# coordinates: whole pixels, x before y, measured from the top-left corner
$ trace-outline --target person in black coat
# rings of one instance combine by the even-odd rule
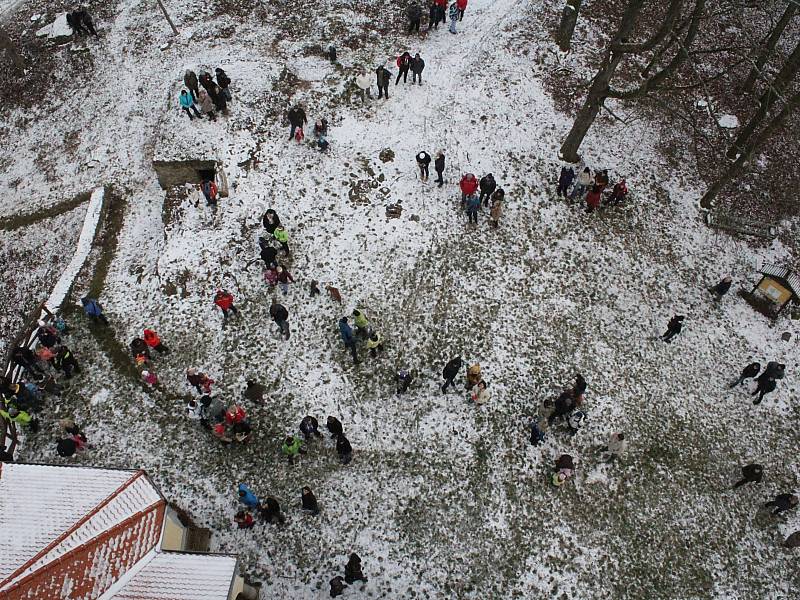
[[[741,487],[741,486],[751,482],[756,483],[761,483],[763,476],[763,466],[759,464],[748,464],[741,468],[742,475],[742,479],[737,482],[733,487],[735,489]]]
[[[722,279],[719,283],[712,287],[710,291],[719,299],[729,291],[731,287],[732,283],[732,278],[728,275]]]
[[[411,61],[410,67],[412,74],[412,85],[417,82],[417,78],[419,81],[419,85],[422,85],[422,79],[421,75],[425,67],[425,63],[418,52]]]
[[[416,160],[420,173],[421,180],[424,182],[428,180],[429,176],[429,165],[431,161],[430,155],[426,151],[422,151],[416,155]]]
[[[385,98],[388,99],[388,87],[391,77],[391,72],[383,66],[381,66],[376,69],[377,85],[379,91],[378,98],[380,100],[385,94]]]
[[[262,218],[262,222],[263,226],[272,237],[276,228],[281,225],[280,219],[275,210],[269,208],[264,214]]]
[[[767,379],[763,380],[759,380],[757,388],[750,394],[754,396],[758,393],[758,398],[752,401],[754,405],[759,405],[765,396],[773,392],[776,388],[776,381],[773,379]]]
[[[771,513],[774,515],[778,515],[779,513],[787,511],[797,505],[799,500],[797,495],[787,493],[776,495],[774,500],[768,502],[763,505],[764,508],[769,508],[773,507],[776,509]]]
[[[280,508],[280,505],[274,497],[268,496],[259,508],[262,518],[269,523],[278,523],[283,524],[285,520]]]
[[[662,340],[668,343],[671,343],[672,339],[682,331],[682,324],[685,319],[685,316],[676,315],[669,321],[667,331],[661,336]]]
[[[318,431],[319,424],[317,419],[312,416],[307,416],[302,419],[299,428],[306,441],[310,441],[313,435],[319,438],[323,437],[321,432]]]
[[[785,374],[785,365],[774,361],[767,362],[767,364],[763,373],[757,377],[756,381],[761,382],[770,379],[778,380],[779,379],[783,379]]]
[[[320,512],[317,500],[310,487],[306,486],[301,489],[301,502],[302,510],[306,511],[315,516]]]
[[[345,567],[345,581],[349,584],[351,584],[358,580],[362,581],[366,583],[368,580],[363,574],[361,564],[361,559],[356,553],[352,553],[349,558],[348,562]]]
[[[450,360],[443,369],[443,378],[446,380],[442,387],[442,393],[446,393],[448,386],[452,385],[455,389],[456,386],[454,381],[463,366],[463,362],[460,356],[457,356]]]
[[[584,394],[587,388],[587,383],[583,376],[579,373],[577,374],[575,384],[573,388],[573,397],[578,398]]]
[[[401,77],[403,77],[404,83],[407,83],[407,75],[410,69],[411,63],[412,58],[409,52],[406,51],[398,58],[397,63],[398,69],[399,69],[395,84],[398,85]]]
[[[288,321],[288,310],[282,305],[273,299],[269,312],[272,319],[279,327],[284,340],[288,340],[290,336]]]
[[[429,13],[429,21],[428,30],[435,28],[438,32],[439,14],[439,8],[435,1],[436,0],[430,0]]]
[[[12,360],[14,364],[20,366],[32,376],[35,377],[44,376],[45,374],[44,370],[38,365],[38,360],[34,352],[26,347],[15,347],[12,353]]]
[[[760,370],[761,366],[759,362],[753,362],[746,366],[742,371],[738,379],[731,384],[730,383],[729,389],[732,389],[743,383],[747,379],[756,377]]]
[[[150,355],[149,348],[142,338],[136,337],[130,344],[130,349],[132,354],[134,358],[140,355],[144,355],[146,359],[150,360],[151,356]]]
[[[278,266],[277,260],[277,256],[278,250],[272,246],[267,244],[261,247],[260,257],[264,263],[266,269],[275,268]]]
[[[436,156],[434,163],[434,166],[438,176],[436,182],[440,188],[444,184],[443,177],[443,172],[445,168],[445,156],[443,152],[439,151]]]
[[[48,348],[51,348],[60,343],[61,339],[54,328],[52,327],[40,324],[37,333],[37,337],[42,345]]]
[[[217,87],[211,75],[207,72],[203,71],[200,74],[198,81],[212,98],[213,100],[213,90]]]
[[[488,206],[490,197],[495,190],[497,185],[492,173],[490,173],[481,178],[479,183],[480,191],[479,201],[484,203],[484,206]]]
[[[215,73],[217,81],[217,83],[226,99],[226,100],[231,101],[231,96],[229,88],[231,81],[223,69],[219,67],[215,69]]]
[[[330,597],[334,598],[339,596],[344,593],[344,588],[348,586],[343,582],[343,578],[340,576],[336,576],[330,580]]]
[[[341,464],[345,465],[351,463],[353,450],[350,443],[342,432],[336,436],[336,448]]]
[[[572,167],[562,166],[559,178],[557,190],[557,196],[567,198],[568,190],[576,176]]]
[[[408,21],[407,33],[411,33],[415,31],[419,32],[421,18],[422,16],[422,10],[416,2],[412,2],[406,10],[406,14]]]
[[[558,418],[562,418],[570,414],[577,406],[575,397],[573,394],[573,390],[565,390],[556,400],[554,404],[554,409],[552,413],[548,418],[548,424],[551,425]]]
[[[289,142],[293,139],[297,128],[302,129],[307,122],[306,114],[303,108],[299,105],[296,105],[288,111],[287,115],[290,125],[290,129]]]
[[[342,424],[339,420],[332,416],[328,416],[326,422],[326,427],[331,434],[332,437],[334,438],[343,433],[343,428]]]

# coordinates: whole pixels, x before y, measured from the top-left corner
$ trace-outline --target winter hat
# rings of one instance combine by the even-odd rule
[[[40,320],[37,321],[37,325],[41,328],[46,327],[46,325],[45,321],[40,319]]]
[[[193,375],[197,374],[197,370],[194,368],[187,368],[186,373],[188,375]]]
[[[19,415],[19,410],[15,407],[13,406],[8,408],[8,415],[12,418],[13,418]]]

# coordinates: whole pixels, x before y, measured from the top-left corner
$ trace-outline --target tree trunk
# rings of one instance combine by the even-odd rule
[[[759,107],[749,121],[738,133],[737,137],[726,153],[729,159],[734,159],[754,132],[761,124],[776,100],[780,97],[791,83],[800,69],[800,42],[794,50],[774,80],[763,93],[759,101]]]
[[[705,209],[711,209],[713,201],[719,192],[741,172],[744,165],[758,148],[771,137],[773,133],[784,126],[786,120],[800,105],[800,92],[798,92],[785,104],[783,108],[762,131],[750,139],[749,143],[742,150],[737,159],[729,165],[724,174],[709,188],[700,201],[700,206]]]
[[[156,0],[165,18],[169,24],[175,36],[179,35],[179,33],[162,1],[163,0]]]
[[[560,49],[564,52],[570,51],[571,46],[571,39],[575,29],[580,8],[583,0],[568,0],[563,10],[561,19],[556,39]]]
[[[606,53],[602,64],[592,81],[582,108],[578,112],[572,127],[561,147],[560,154],[563,160],[569,162],[578,162],[580,158],[578,152],[583,139],[595,120],[604,100],[611,81],[619,64],[624,56],[624,52],[614,52],[614,48],[623,40],[628,38],[635,25],[637,15],[640,11],[645,0],[630,0],[627,6],[618,29]]]
[[[0,50],[5,50],[11,59],[13,67],[17,72],[24,72],[25,68],[25,59],[20,55],[12,41],[5,31],[0,30]]]
[[[746,80],[742,85],[742,90],[750,92],[753,90],[754,86],[769,58],[773,54],[778,41],[797,10],[797,4],[790,2],[787,6],[783,14],[769,36],[765,45],[760,49],[756,60],[750,71]]]

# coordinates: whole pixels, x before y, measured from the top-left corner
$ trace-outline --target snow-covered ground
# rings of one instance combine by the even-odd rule
[[[63,198],[111,183],[125,213],[118,233],[96,249],[98,269],[81,273],[72,297],[98,291],[112,324],[111,331],[92,328],[76,313],[69,342],[85,368],[62,399],[50,401],[41,432],[22,443],[20,460],[55,462],[56,419],[70,415],[83,424],[95,448],[73,460],[89,464],[146,468],[168,496],[215,533],[216,550],[240,552],[247,570],[265,583],[265,597],[322,598],[352,551],[359,552],[369,582],[347,590],[346,597],[411,598],[794,598],[800,591],[797,558],[779,544],[800,526],[800,517],[757,514],[759,504],[796,487],[798,323],[785,317],[774,323],[755,313],[734,291],[751,286],[760,263],[793,259],[780,243],[757,247],[705,228],[697,212],[693,173],[669,171],[657,154],[658,129],[640,120],[626,126],[599,120],[583,146],[586,165],[627,176],[632,202],[591,215],[555,196],[556,153],[571,118],[555,111],[540,82],[542,67],[512,41],[519,27],[536,27],[535,8],[514,0],[472,0],[455,37],[444,29],[411,39],[392,32],[357,50],[339,47],[339,67],[313,51],[362,28],[363,14],[341,6],[306,42],[283,36],[273,14],[245,20],[182,0],[168,3],[181,33],[174,41],[151,5],[125,1],[117,4],[114,20],[100,21],[101,38],[52,49],[69,61],[89,53],[93,70],[91,87],[75,89],[48,113],[24,113],[26,126],[9,132],[10,155],[0,183],[19,182],[0,204],[3,216],[38,209],[55,187]],[[194,135],[215,146],[232,183],[232,192],[213,213],[193,190],[167,203],[149,163],[157,137]],[[189,365],[209,372],[223,401],[239,399],[246,380],[253,377],[269,389],[266,406],[245,405],[256,431],[248,446],[225,448],[183,415]],[[190,122],[170,97],[185,69],[223,67],[234,82],[230,117],[215,122]],[[373,69],[406,44],[426,60],[423,86],[390,85],[390,100],[347,104],[341,94],[359,66]],[[529,445],[524,424],[579,371],[588,379],[587,424],[574,438],[557,426],[538,449]],[[294,255],[287,265],[297,281],[286,296],[267,289],[255,260],[262,213],[272,206],[287,226]],[[340,467],[331,442],[313,442],[299,463],[290,467],[280,453],[281,440],[307,415],[339,417],[356,452],[352,464]],[[505,213],[496,231],[482,213],[474,229],[459,210],[458,178],[466,171],[493,174],[506,193]],[[336,322],[355,307],[362,308],[387,340],[383,356],[354,367],[339,338]],[[440,394],[442,366],[457,354],[482,366],[492,399],[478,410],[460,393]],[[237,483],[278,499],[287,512],[287,526],[235,530]],[[786,362],[788,374],[775,393],[756,408],[743,388],[730,393],[725,386],[751,360]],[[144,327],[155,327],[172,352],[154,359],[161,386],[148,389],[138,383],[125,348]],[[310,119],[329,118],[331,151],[289,143],[281,117],[291,102],[304,101]],[[418,181],[413,156],[422,149],[447,154],[446,186]],[[233,291],[242,316],[224,330],[211,298],[219,285]],[[631,442],[627,457],[613,464],[602,463],[598,449],[611,431],[623,431]],[[553,460],[565,451],[577,458],[577,475],[560,489],[549,484]],[[271,296],[281,298],[290,313],[291,340],[282,342],[268,314]],[[765,483],[730,492],[742,463],[765,464]],[[311,485],[323,509],[315,519],[298,510],[301,486]],[[406,396],[394,395],[393,372],[410,365],[418,377]],[[340,289],[344,305],[307,294],[312,278]],[[670,346],[657,339],[675,313],[687,315],[684,331]],[[731,272],[736,287],[721,303],[713,303],[707,287]],[[384,206],[402,200],[402,218],[386,219]],[[70,150],[40,157],[46,140]],[[239,167],[253,149],[261,160],[256,169]],[[68,227],[76,241],[82,224],[76,218]],[[287,83],[285,67],[301,80]]]

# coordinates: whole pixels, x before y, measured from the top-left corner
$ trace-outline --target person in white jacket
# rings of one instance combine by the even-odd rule
[[[370,91],[372,80],[372,75],[367,73],[361,72],[356,78],[356,84],[359,89],[359,92],[362,102],[366,102],[366,99],[372,99]]]
[[[583,171],[579,174],[569,198],[574,201],[577,198],[582,198],[588,190],[593,181],[590,170],[587,166]]]
[[[482,405],[488,402],[490,395],[487,388],[488,384],[482,380],[475,385],[471,388],[470,397],[473,402],[477,405]]]
[[[607,445],[601,449],[606,452],[609,460],[622,456],[627,448],[627,441],[623,433],[611,433],[609,436]]]

